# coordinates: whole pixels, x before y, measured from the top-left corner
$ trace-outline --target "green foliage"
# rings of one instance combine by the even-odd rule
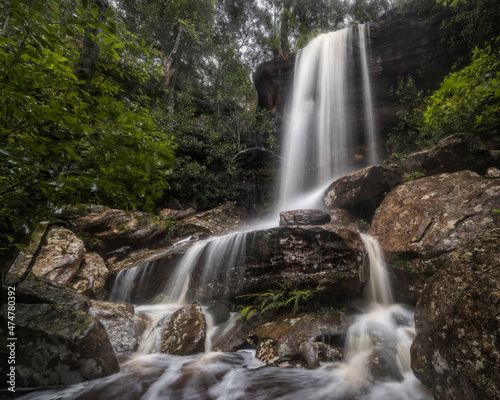
[[[407,182],[418,179],[426,176],[424,172],[416,171],[415,171],[411,173],[406,175],[403,180],[403,182]]]
[[[254,316],[266,314],[281,309],[291,310],[293,313],[297,313],[304,305],[308,304],[311,300],[321,289],[319,286],[315,289],[294,289],[292,283],[288,282],[283,283],[275,282],[279,285],[279,289],[270,290],[263,292],[246,295],[239,297],[249,300],[253,300],[253,304],[246,306],[240,306],[240,313],[242,319],[248,320]]]
[[[422,114],[425,109],[425,105],[427,101],[422,90],[416,87],[414,79],[410,76],[405,79],[400,79],[398,87],[395,92],[398,100],[397,124],[389,134],[386,144],[393,153],[398,153],[398,157],[410,153],[423,146],[420,136],[420,130],[424,122]]]
[[[470,65],[469,65],[459,71],[450,73],[443,81],[440,88],[430,98],[430,103],[423,115],[425,124],[422,128],[421,135],[422,140],[430,140],[434,142],[456,132],[469,132],[474,133],[486,140],[497,141],[500,133],[500,52],[498,48],[500,37],[482,49],[475,48]]]
[[[354,222],[357,224],[358,228],[361,232],[366,232],[370,227],[370,223],[362,219],[359,219]]]
[[[95,6],[86,2],[67,16],[60,11],[61,1],[11,0],[6,23],[0,37],[0,173],[0,200],[3,206],[0,212],[0,225],[11,230],[23,226],[30,227],[32,219],[49,215],[63,204],[98,203],[125,208],[151,208],[167,186],[167,172],[173,161],[172,143],[169,135],[159,128],[150,112],[139,105],[140,97],[127,94],[114,77],[118,76],[124,81],[130,78],[142,83],[158,71],[154,60],[146,60],[149,50],[111,18],[112,12],[107,9],[105,22],[100,22]],[[91,82],[79,82],[74,73],[80,54],[79,47],[85,34],[99,41],[100,53],[96,71]],[[99,33],[93,34],[95,28],[99,28]]]

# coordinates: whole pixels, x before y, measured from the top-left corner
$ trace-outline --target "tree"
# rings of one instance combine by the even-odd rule
[[[114,21],[112,8],[106,8],[102,19],[98,4],[85,1],[69,16],[60,11],[61,1],[11,0],[7,11],[1,10],[5,21],[0,43],[0,197],[3,206],[0,212],[0,225],[11,231],[24,227],[30,229],[33,222],[54,213],[59,207],[66,204],[97,203],[125,208],[151,208],[167,186],[166,174],[173,162],[173,148],[170,136],[159,128],[149,111],[139,106],[142,97],[126,94],[115,77],[143,81],[159,72],[154,57],[148,60],[149,51]],[[94,72],[83,81],[74,74],[81,58],[85,35],[99,44],[99,53]]]

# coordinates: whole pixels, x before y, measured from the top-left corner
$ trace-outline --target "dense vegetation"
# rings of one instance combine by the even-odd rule
[[[454,7],[455,11],[452,17],[442,22],[444,28],[452,24],[455,29],[451,44],[462,43],[470,52],[470,58],[462,59],[443,81],[436,92],[427,92],[416,86],[415,81],[411,76],[401,80],[396,92],[400,107],[398,123],[390,134],[387,144],[396,157],[414,151],[432,146],[438,141],[455,132],[470,132],[476,134],[492,147],[498,147],[500,143],[499,129],[500,114],[500,27],[497,22],[500,18],[500,3],[489,0],[449,0],[443,2],[444,6]],[[441,6],[427,0],[418,6],[422,9],[436,9]],[[406,6],[410,9],[417,7],[415,2],[406,2]]]
[[[0,4],[0,230],[0,247],[14,239],[21,240],[41,218],[50,218],[65,204],[97,203],[125,209],[137,208],[154,212],[172,199],[204,210],[225,200],[238,201],[237,166],[233,161],[236,153],[250,147],[264,147],[277,152],[275,136],[279,121],[256,109],[256,96],[250,76],[259,63],[298,49],[319,33],[370,20],[397,5],[410,10],[445,6],[457,8],[451,22],[460,27],[454,40],[468,42],[473,57],[448,76],[437,93],[425,93],[414,85],[410,78],[399,87],[402,119],[390,139],[395,152],[406,152],[425,145],[457,129],[472,130],[493,140],[498,136],[498,31],[499,6],[496,0],[446,1],[436,4],[435,0],[148,0],[83,0],[77,3],[67,0],[9,0]]]

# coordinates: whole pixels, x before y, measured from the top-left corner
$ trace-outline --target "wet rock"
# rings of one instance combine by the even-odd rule
[[[224,304],[220,302],[217,302],[209,307],[207,311],[211,314],[213,321],[213,322],[216,326],[221,324],[227,321],[230,317],[230,311],[228,307]]]
[[[500,307],[500,229],[495,229],[484,233],[458,249],[439,272],[430,279],[423,291],[416,308],[415,318],[417,335],[411,349],[413,370],[418,379],[434,392],[437,399],[496,399],[500,398]]]
[[[47,236],[47,243],[44,245],[35,261],[32,271],[37,276],[49,279],[62,284],[69,283],[79,268],[86,252],[84,244],[72,231],[62,227],[52,227]]]
[[[200,305],[195,302],[176,311],[171,317],[163,333],[163,341],[161,351],[164,354],[180,355],[184,356],[199,353],[205,351],[205,343],[207,328],[205,318]]]
[[[289,226],[316,225],[323,225],[329,223],[331,220],[331,216],[327,213],[321,210],[307,209],[309,210],[297,210],[281,212],[279,225],[280,227]]]
[[[396,297],[406,302],[416,302],[426,280],[444,264],[452,252],[463,244],[488,230],[500,226],[500,220],[494,211],[500,203],[500,181],[486,179],[473,172],[462,171],[456,173],[431,176],[404,183],[388,194],[375,213],[368,233],[378,238],[393,276]]]
[[[364,288],[368,278],[368,266],[363,247],[358,233],[344,228],[335,227],[331,225],[321,226],[285,227],[256,232],[255,236],[248,238],[247,252],[245,262],[246,269],[242,287],[242,292],[255,293],[270,289],[279,289],[277,282],[287,282],[297,288],[322,288],[322,296],[334,299],[338,299],[359,294]]]
[[[69,286],[81,293],[92,298],[96,298],[103,288],[106,283],[109,273],[104,261],[97,253],[87,253],[84,258],[83,263],[74,276]]]
[[[139,344],[139,336],[144,327],[144,322],[138,317],[134,316],[134,306],[126,303],[116,303],[100,301],[92,301],[91,306],[88,312],[93,317],[101,322],[107,331],[112,346],[117,356],[129,355],[136,350]]]
[[[68,221],[72,229],[84,232],[90,241],[105,248],[106,252],[113,248],[121,247],[125,245],[129,245],[135,248],[143,246],[154,238],[161,236],[168,229],[165,225],[157,222],[154,216],[144,212],[136,211],[126,211],[100,206],[92,206],[87,209],[85,214],[81,215],[78,211],[70,207],[65,208],[62,217]]]
[[[84,295],[70,288],[48,279],[38,277],[34,275],[29,275],[22,283],[17,286],[16,293],[16,301],[29,304],[38,304],[40,303],[55,304],[72,308],[76,310],[87,311],[90,305],[89,299]]]
[[[119,372],[119,366],[105,330],[101,323],[84,312],[72,309],[61,305],[51,304],[28,304],[16,303],[15,331],[17,339],[16,344],[16,388],[31,387],[68,385],[103,377]],[[7,326],[7,306],[1,309],[2,326]]]
[[[489,167],[500,166],[500,157],[496,156],[494,152],[489,151],[486,145],[475,135],[468,133],[457,133],[442,140],[435,146],[430,149],[424,151],[411,154],[398,162],[407,174],[418,171],[424,173],[428,176],[443,173],[449,173],[461,171],[465,168],[468,170],[484,175]]]
[[[290,364],[296,363],[311,369],[319,367],[320,356],[328,352],[326,348],[334,349],[336,345],[339,349],[347,329],[347,320],[339,313],[325,313],[311,312],[295,315],[282,315],[258,321],[259,326],[254,327],[250,335],[257,348],[256,357],[270,365],[283,365],[286,361]],[[330,351],[330,355],[334,357],[340,353],[340,349],[336,351]],[[333,344],[324,343],[328,341]]]
[[[319,287],[322,291],[322,297],[330,299],[339,299],[359,294],[365,286],[368,278],[367,259],[358,233],[341,227],[330,225],[316,226],[282,227],[240,234],[225,238],[226,242],[212,242],[195,266],[190,278],[188,298],[203,301],[231,297],[281,288],[280,283],[286,282],[297,289],[315,289]]]
[[[325,192],[324,203],[329,208],[343,208],[351,210],[357,210],[361,208],[370,207],[374,209],[381,202],[383,195],[391,190],[402,182],[404,173],[402,168],[394,164],[389,165],[376,165],[367,167],[347,175],[337,180],[331,184]]]

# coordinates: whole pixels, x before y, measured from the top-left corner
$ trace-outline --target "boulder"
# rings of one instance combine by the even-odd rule
[[[93,317],[102,323],[107,332],[116,355],[119,356],[129,355],[136,350],[139,344],[140,334],[144,327],[144,322],[138,317],[134,316],[134,306],[126,303],[116,303],[101,301],[91,301],[91,306],[88,312]]]
[[[396,297],[407,302],[416,302],[426,280],[441,267],[453,251],[463,244],[490,229],[500,226],[500,221],[495,210],[500,202],[500,181],[483,178],[470,170],[455,173],[430,176],[404,183],[387,195],[375,213],[368,234],[377,237],[384,252],[395,282],[394,288]]]
[[[326,313],[310,312],[297,315],[287,315],[273,316],[269,321],[259,321],[259,325],[254,328],[249,337],[249,341],[256,346],[256,358],[270,365],[278,365],[285,366],[300,365],[312,369],[318,367],[320,359],[324,361],[340,361],[342,354],[341,346],[348,326],[347,320],[343,318],[341,313]]]
[[[486,232],[459,248],[440,270],[428,281],[417,304],[415,314],[416,330],[417,334],[411,349],[412,369],[419,380],[432,390],[436,398],[447,400],[463,400],[500,399],[500,291],[500,228]]]
[[[84,242],[80,239],[71,231],[63,227],[55,226],[49,230],[47,237],[47,243],[44,245],[35,261],[32,271],[35,275],[55,281],[64,285],[69,283],[79,268],[86,252]]]
[[[324,200],[326,206],[331,209],[340,208],[351,210],[357,210],[369,208],[375,209],[381,201],[384,195],[402,182],[404,173],[402,168],[394,164],[388,165],[373,165],[347,175],[335,181],[326,189]]]
[[[96,298],[103,288],[106,283],[109,273],[105,263],[101,256],[96,253],[87,253],[84,258],[83,263],[74,276],[69,286],[81,293],[92,298]]]
[[[183,356],[199,353],[205,351],[205,343],[207,328],[205,318],[200,305],[195,302],[180,309],[173,314],[164,330],[161,351],[164,354],[169,354]]]
[[[82,311],[76,310],[58,304],[28,304],[16,303],[15,328],[16,339],[15,346],[16,388],[31,387],[68,385],[103,377],[119,372],[119,366],[106,332],[101,323]],[[7,305],[1,311],[2,327],[7,326]],[[8,336],[2,334],[3,339]]]
[[[321,210],[308,209],[310,210],[301,210],[285,211],[280,213],[279,227],[288,226],[315,225],[323,225],[331,221],[331,216],[327,213]]]
[[[430,149],[408,155],[400,160],[399,164],[407,174],[414,172],[420,172],[424,173],[428,176],[447,172],[448,173],[464,170],[464,165],[468,170],[476,172],[482,175],[486,174],[489,167],[500,166],[500,157],[496,156],[496,152],[488,150],[487,146],[475,135],[468,133],[457,133],[442,140],[435,146]]]
[[[234,297],[250,293],[254,293],[281,288],[280,283],[288,283],[297,289],[315,289],[320,287],[322,298],[336,300],[358,295],[362,292],[368,279],[368,261],[358,233],[345,228],[327,224],[318,226],[282,227],[237,234],[209,243],[194,267],[189,284],[188,298],[204,301],[221,298],[225,296]]]
[[[85,311],[89,310],[90,304],[88,297],[70,288],[48,279],[38,277],[32,274],[16,287],[16,301],[28,304],[38,304],[43,303],[60,305],[78,310]]]

